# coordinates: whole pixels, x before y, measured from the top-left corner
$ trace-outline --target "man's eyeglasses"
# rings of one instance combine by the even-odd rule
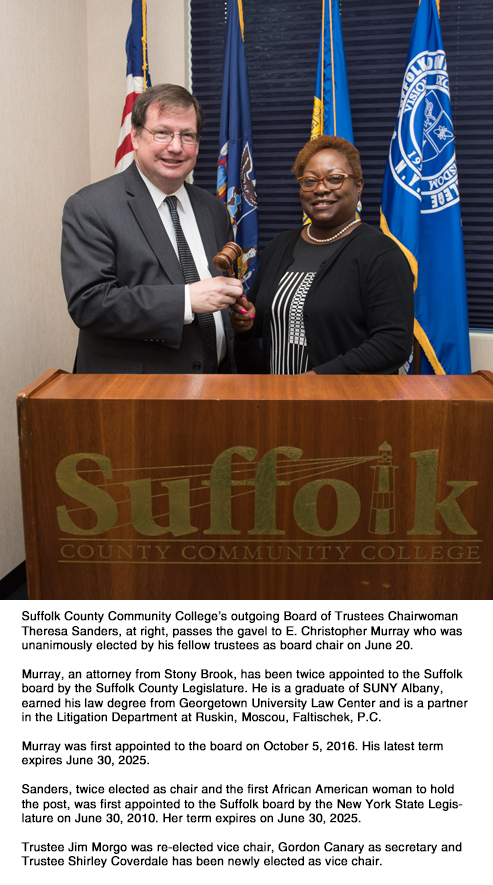
[[[314,191],[318,186],[321,181],[327,189],[332,190],[339,189],[343,184],[347,178],[358,178],[358,176],[354,174],[342,173],[336,173],[319,178],[312,176],[304,176],[297,179],[298,182],[301,188],[306,191]]]
[[[166,130],[157,130],[153,131],[149,130],[145,127],[141,127],[150,133],[155,141],[159,143],[168,144],[172,142],[176,134],[179,137],[182,144],[187,145],[195,145],[199,143],[200,137],[197,132],[176,133]]]

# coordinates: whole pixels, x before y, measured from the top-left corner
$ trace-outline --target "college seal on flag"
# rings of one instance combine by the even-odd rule
[[[422,202],[421,213],[433,213],[459,202],[459,193],[446,59],[443,50],[432,52],[424,51],[415,56],[408,64],[404,77],[396,130],[393,136],[389,158],[392,175],[398,184]]]

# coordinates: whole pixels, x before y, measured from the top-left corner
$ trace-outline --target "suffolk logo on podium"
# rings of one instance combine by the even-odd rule
[[[395,464],[391,445],[385,440],[373,455],[311,458],[296,446],[278,446],[262,454],[250,446],[236,445],[219,452],[212,464],[191,464],[162,467],[121,467],[100,453],[78,453],[62,458],[56,470],[56,482],[64,497],[56,512],[60,536],[60,562],[245,565],[250,564],[393,564],[480,564],[481,541],[470,515],[474,510],[477,481],[447,477],[445,491],[442,477],[439,488],[439,449],[410,452],[406,463]],[[340,477],[344,471],[351,473],[347,480]]]

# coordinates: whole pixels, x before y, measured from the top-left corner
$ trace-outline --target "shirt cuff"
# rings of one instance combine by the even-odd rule
[[[194,319],[194,315],[192,311],[191,305],[191,301],[189,289],[189,285],[186,283],[184,291],[184,324],[191,324]]]

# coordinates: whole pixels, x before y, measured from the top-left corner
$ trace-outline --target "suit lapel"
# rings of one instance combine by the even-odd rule
[[[174,249],[170,241],[151,196],[134,163],[122,173],[125,177],[125,181],[129,205],[149,245],[155,254],[160,265],[172,284],[180,285],[184,283],[183,273]]]

